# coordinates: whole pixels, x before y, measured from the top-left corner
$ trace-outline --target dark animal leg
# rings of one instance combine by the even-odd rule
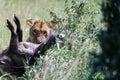
[[[11,37],[9,46],[9,50],[14,52],[14,51],[18,49],[18,44],[17,46],[18,40],[18,39],[17,35],[14,30],[14,28],[10,21],[8,19],[7,21],[7,26],[11,32]]]
[[[22,32],[24,31],[22,31],[20,22],[17,16],[15,14],[14,17],[14,21],[17,27],[16,34],[17,32],[19,42],[22,42],[22,38],[23,34]]]
[[[50,47],[56,43],[56,35],[52,35],[48,40],[46,43],[39,44],[41,45],[36,49],[35,53],[31,58],[29,61],[29,65],[35,65],[33,64],[37,63],[35,58],[41,56],[39,55],[44,55],[45,54],[45,50],[46,52]]]
[[[34,56],[40,55],[44,55],[46,50],[48,50],[52,45],[56,44],[56,40],[58,39],[62,41],[64,37],[64,35],[62,34],[53,34],[55,35],[51,35],[50,38],[45,42],[47,43],[44,43],[40,44],[40,45],[36,50]],[[40,52],[39,53],[39,51],[40,51]]]
[[[41,54],[39,55],[44,55],[46,50],[47,50],[53,45],[56,43],[56,35],[54,35],[50,36],[50,38],[45,42],[47,43],[43,43],[36,49],[36,53]],[[40,51],[40,53],[37,52]]]

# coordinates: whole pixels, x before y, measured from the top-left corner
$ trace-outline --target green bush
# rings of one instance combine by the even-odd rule
[[[120,33],[120,1],[118,0],[105,0],[107,1],[103,2],[102,7],[103,15],[106,26],[107,29],[105,30],[101,30],[98,36],[98,38],[100,42],[101,50],[103,50],[99,53],[97,53],[93,56],[95,56],[95,61],[92,73],[92,76],[94,72],[95,73],[96,79],[113,80],[119,80],[120,78],[120,62],[119,64],[120,58],[120,35],[119,37]],[[97,76],[98,75],[100,76]]]

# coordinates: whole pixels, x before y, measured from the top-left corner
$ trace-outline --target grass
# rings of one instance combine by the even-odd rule
[[[59,22],[56,32],[64,33],[66,36],[63,46],[59,49],[57,49],[54,45],[51,49],[47,51],[45,56],[39,58],[38,60],[39,64],[38,65],[30,66],[26,66],[26,70],[27,70],[24,76],[19,78],[13,78],[16,79],[20,79],[27,80],[25,79],[34,80],[85,80],[89,79],[89,77],[91,70],[92,64],[94,60],[90,52],[95,51],[95,50],[100,51],[99,44],[99,43],[96,36],[103,27],[103,25],[101,22],[102,14],[101,12],[99,3],[101,3],[101,1],[97,0],[84,0],[72,1],[68,0],[68,2],[67,2],[63,0],[26,0],[25,1],[21,0],[0,0],[0,42],[3,44],[0,44],[0,50],[1,50],[5,49],[8,45],[9,43],[10,33],[6,27],[6,19],[10,19],[12,22],[13,16],[13,14],[15,14],[20,18],[22,26],[22,28],[24,32],[24,41],[26,40],[28,36],[28,32],[29,28],[26,24],[26,18],[30,16],[34,19],[35,18],[47,20],[49,21],[53,19],[58,20]],[[0,77],[5,80],[9,79],[13,79],[9,76],[6,76],[6,74]],[[94,78],[92,79],[97,79],[97,75],[94,75],[90,77]]]

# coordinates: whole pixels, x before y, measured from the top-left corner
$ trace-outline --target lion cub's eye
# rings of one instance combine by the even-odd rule
[[[47,38],[47,32],[45,31],[43,31],[43,33]]]
[[[37,30],[35,28],[33,31],[33,34],[37,34]]]

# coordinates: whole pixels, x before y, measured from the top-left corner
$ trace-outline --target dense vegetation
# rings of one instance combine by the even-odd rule
[[[120,35],[119,37],[120,33],[120,1],[118,0],[106,0],[106,2],[103,2],[102,6],[103,16],[104,18],[103,19],[105,22],[107,30],[101,30],[98,36],[99,42],[100,40],[100,45],[102,49],[103,50],[99,53],[96,53],[95,56],[95,61],[92,73],[91,76],[94,73],[99,73],[99,75],[98,79],[111,80],[119,80],[120,78],[120,62],[119,64],[120,58]]]

